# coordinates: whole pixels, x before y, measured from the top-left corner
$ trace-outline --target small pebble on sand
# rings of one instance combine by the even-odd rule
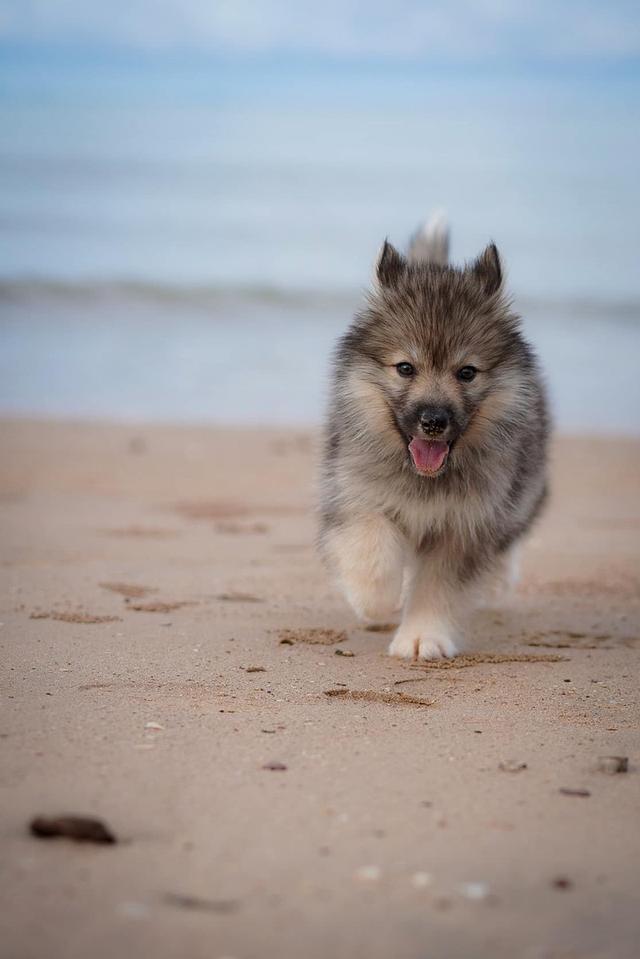
[[[488,898],[490,891],[488,884],[486,882],[479,881],[463,883],[460,887],[460,893],[466,898],[473,901],[481,901]]]
[[[415,889],[424,889],[432,884],[433,878],[431,874],[423,871],[420,871],[413,874],[411,878],[411,883]]]
[[[628,757],[618,756],[599,756],[597,767],[599,771],[609,775],[614,775],[620,773],[626,773],[628,770]]]
[[[145,903],[133,901],[124,901],[116,905],[116,911],[118,915],[128,919],[139,920],[144,919],[150,914],[150,909]]]
[[[527,763],[512,759],[508,759],[499,763],[499,770],[507,772],[519,772],[527,769]]]
[[[562,876],[558,876],[552,880],[551,884],[554,888],[562,890],[567,890],[573,887],[573,883],[568,877]]]

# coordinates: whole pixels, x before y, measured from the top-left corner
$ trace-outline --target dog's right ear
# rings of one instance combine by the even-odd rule
[[[383,288],[391,288],[395,286],[399,278],[404,271],[407,264],[405,259],[387,239],[385,241],[379,253],[376,264],[375,271],[375,275],[379,285]]]
[[[475,277],[480,283],[485,293],[491,296],[499,291],[503,282],[503,273],[499,254],[496,246],[492,241],[472,264],[472,271]]]

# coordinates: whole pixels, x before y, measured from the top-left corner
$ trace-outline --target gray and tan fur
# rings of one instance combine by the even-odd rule
[[[376,266],[376,281],[367,303],[340,340],[335,353],[322,476],[320,548],[355,612],[362,618],[382,621],[402,607],[402,620],[388,650],[393,656],[431,658],[455,655],[461,623],[491,577],[508,566],[513,547],[533,523],[546,495],[546,452],[549,424],[545,393],[534,351],[521,334],[519,319],[504,292],[502,268],[496,247],[491,243],[474,262],[461,268],[448,265],[448,233],[441,221],[417,233],[406,258],[385,241]]]

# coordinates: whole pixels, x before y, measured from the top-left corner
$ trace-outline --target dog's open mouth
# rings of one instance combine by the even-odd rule
[[[450,450],[450,444],[443,441],[432,441],[413,436],[408,448],[417,471],[423,474],[432,476],[440,472],[445,466]]]

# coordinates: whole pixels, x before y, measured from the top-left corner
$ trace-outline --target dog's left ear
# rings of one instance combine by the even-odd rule
[[[473,263],[471,269],[473,274],[480,284],[487,295],[492,295],[498,292],[501,287],[503,279],[503,274],[499,254],[496,246],[492,241]]]
[[[378,255],[375,270],[375,275],[377,280],[381,287],[388,288],[395,286],[400,276],[404,271],[407,264],[405,259],[387,239],[385,241]]]

